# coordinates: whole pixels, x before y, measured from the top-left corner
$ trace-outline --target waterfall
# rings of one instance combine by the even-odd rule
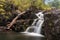
[[[28,27],[25,31],[25,33],[29,33],[32,34],[30,33],[35,34],[40,34],[41,36],[41,31],[42,25],[44,21],[44,16],[43,12],[39,12],[35,14],[37,16],[36,20],[35,18],[31,26]]]

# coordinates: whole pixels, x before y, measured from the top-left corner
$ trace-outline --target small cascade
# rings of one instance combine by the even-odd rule
[[[31,26],[26,29],[24,33],[28,33],[33,35],[34,34],[38,34],[42,35],[40,34],[41,32],[42,25],[44,21],[44,16],[43,12],[39,12],[35,15],[39,18],[34,19],[34,21]]]

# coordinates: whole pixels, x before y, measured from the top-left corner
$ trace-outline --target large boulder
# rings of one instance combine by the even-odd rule
[[[50,12],[52,13],[45,14],[44,19],[45,17],[44,28],[44,32],[47,39],[48,40],[60,40],[60,13],[54,13]]]

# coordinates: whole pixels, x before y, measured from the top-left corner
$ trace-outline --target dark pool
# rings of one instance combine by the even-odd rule
[[[41,37],[36,37],[26,36],[20,33],[14,32],[0,32],[0,40],[45,40],[45,38]]]

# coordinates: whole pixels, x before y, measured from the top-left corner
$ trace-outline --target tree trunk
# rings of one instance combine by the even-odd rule
[[[15,25],[16,21],[19,17],[21,15],[25,13],[25,10],[24,12],[20,13],[22,12],[18,12],[19,14],[13,19],[11,23],[6,26],[8,26],[7,29],[10,29],[13,25],[14,23]]]

